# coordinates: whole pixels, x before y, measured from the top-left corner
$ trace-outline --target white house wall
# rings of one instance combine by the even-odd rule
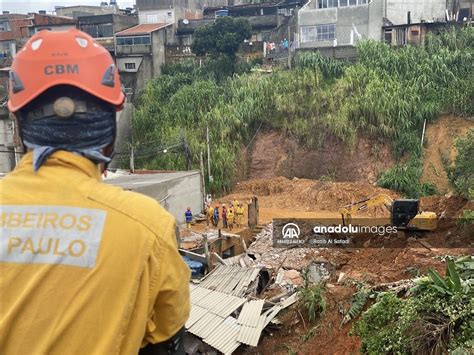
[[[386,0],[386,16],[394,25],[405,24],[407,23],[407,13],[410,12],[411,23],[429,22],[444,21],[446,13],[446,0]]]

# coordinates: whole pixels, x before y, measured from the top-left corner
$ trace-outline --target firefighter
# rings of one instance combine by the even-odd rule
[[[234,214],[233,207],[229,207],[228,211],[227,212],[227,222],[229,230],[231,230],[233,229],[234,221]]]
[[[213,221],[214,207],[213,209],[212,204],[209,204],[209,205],[206,212],[207,212],[207,224],[208,228],[212,223],[213,225]]]
[[[239,203],[238,207],[237,208],[235,214],[236,212],[236,218],[237,226],[240,228],[242,226],[243,222],[244,209],[242,203]]]
[[[108,51],[83,32],[75,29],[64,32],[42,31],[32,37],[14,59],[10,74],[8,107],[17,120],[22,142],[28,152],[13,171],[0,181],[2,240],[0,258],[1,329],[0,346],[2,355],[19,354],[94,354],[183,353],[182,336],[189,313],[189,269],[179,255],[175,235],[175,220],[154,199],[102,183],[101,174],[111,160],[116,133],[116,112],[121,109],[124,100],[117,68]]]

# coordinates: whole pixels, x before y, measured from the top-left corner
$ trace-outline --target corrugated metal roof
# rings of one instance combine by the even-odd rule
[[[241,344],[237,340],[237,336],[239,332],[240,326],[234,326],[228,325],[233,321],[227,321],[230,318],[235,319],[229,316],[244,304],[248,300],[224,293],[203,288],[199,286],[193,286],[191,289],[191,314],[185,326],[189,332],[201,338],[210,345],[225,353],[229,353],[235,350]],[[224,335],[218,336],[224,330]],[[232,328],[230,332],[229,326]]]
[[[225,354],[230,354],[236,350],[241,344],[237,339],[238,334],[240,329],[240,325],[238,324],[236,319],[232,317],[228,317],[219,325],[218,329],[209,336],[202,340],[211,346]]]
[[[243,306],[238,319],[238,323],[244,325],[255,327],[257,326],[261,313],[264,304],[264,300],[251,300]]]
[[[190,328],[193,325],[200,319],[209,311],[206,309],[196,305],[192,305],[190,315],[185,325],[186,328]]]
[[[264,304],[264,300],[252,300],[245,304],[241,311],[237,322],[241,325],[240,331],[237,338],[238,341],[252,346],[257,346],[261,333],[263,329],[263,325],[265,320],[265,316],[261,316],[261,312]]]
[[[208,312],[187,330],[195,335],[204,339],[205,338],[213,333],[220,325],[224,320],[224,318],[220,317],[209,312]]]
[[[149,34],[153,32],[171,25],[173,24],[159,23],[155,23],[157,24],[144,24],[138,25],[116,33],[116,36],[120,37],[121,36],[129,36],[145,34]]]
[[[205,288],[200,286],[191,285],[191,314],[185,326],[189,332],[201,338],[206,343],[225,354],[229,354],[236,350],[241,343],[243,343],[253,346],[257,346],[263,330],[278,313],[283,309],[297,301],[297,294],[292,295],[261,314],[265,300],[248,300],[244,298],[234,296],[226,293]],[[237,320],[229,315],[238,310],[243,305]],[[220,277],[225,278],[224,274],[221,272]],[[248,279],[244,278],[242,280],[246,281]]]
[[[200,286],[205,288],[222,292],[236,296],[241,297],[245,295],[251,283],[255,281],[257,278],[261,269],[259,268],[245,268],[235,265],[220,265],[201,282]]]

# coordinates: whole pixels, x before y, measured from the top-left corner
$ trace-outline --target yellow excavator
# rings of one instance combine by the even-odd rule
[[[390,213],[390,221],[392,226],[395,226],[399,229],[426,231],[432,231],[436,229],[438,224],[437,216],[435,212],[423,212],[419,211],[419,199],[398,199],[394,200],[386,194],[380,194],[360,201],[343,206],[340,211],[342,216],[343,224],[347,225],[351,223],[352,215],[358,212],[379,206],[384,206]]]

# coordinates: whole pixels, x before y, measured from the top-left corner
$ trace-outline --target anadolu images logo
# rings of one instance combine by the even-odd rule
[[[282,227],[282,235],[284,239],[299,239],[300,233],[300,229],[298,225],[294,223],[288,223]]]

